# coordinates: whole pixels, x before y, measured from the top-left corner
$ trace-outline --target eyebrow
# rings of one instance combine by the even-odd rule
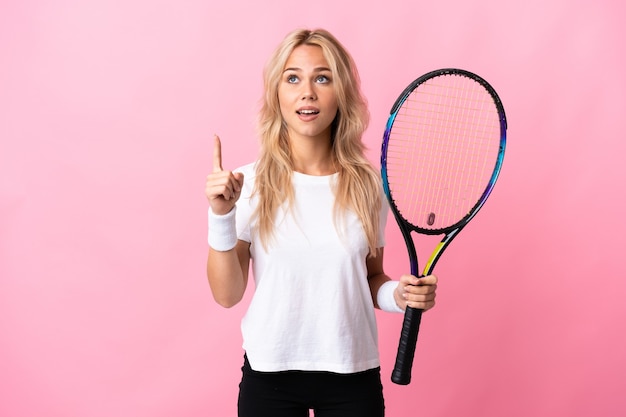
[[[325,72],[323,71],[331,72],[331,70],[329,68],[325,67],[316,67],[318,68],[314,68],[314,72]],[[288,67],[290,68],[286,68],[283,72],[292,71],[297,71],[295,72],[302,71],[302,69],[301,68],[293,67]]]

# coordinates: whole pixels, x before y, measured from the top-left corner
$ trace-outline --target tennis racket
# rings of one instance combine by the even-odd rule
[[[406,244],[409,256],[411,274],[417,276],[429,275],[445,249],[481,208],[492,191],[501,169],[505,149],[507,124],[503,106],[496,92],[484,79],[468,71],[448,68],[430,72],[413,81],[400,95],[392,107],[384,134],[381,157],[381,172],[385,192]],[[401,385],[409,385],[422,310],[407,307],[405,313],[392,381]],[[426,235],[443,235],[419,275],[417,254],[411,232]]]

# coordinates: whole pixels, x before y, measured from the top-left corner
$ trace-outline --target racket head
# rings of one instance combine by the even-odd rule
[[[475,216],[490,194],[499,175],[503,160],[506,141],[507,121],[502,103],[494,88],[481,77],[468,71],[454,68],[446,68],[429,72],[414,80],[400,95],[392,107],[384,133],[381,157],[383,185],[392,210],[399,224],[403,223],[410,230],[425,234],[437,234],[448,233],[461,228]]]

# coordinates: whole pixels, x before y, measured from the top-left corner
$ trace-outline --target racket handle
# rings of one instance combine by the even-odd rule
[[[407,307],[405,311],[403,325],[394,368],[391,379],[395,383],[401,385],[408,385],[411,380],[411,372],[417,340],[423,310],[414,308]]]

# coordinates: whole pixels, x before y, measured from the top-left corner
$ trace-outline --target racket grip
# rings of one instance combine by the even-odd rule
[[[394,368],[391,378],[392,382],[401,385],[408,385],[411,380],[411,373],[416,345],[423,310],[414,308],[407,307],[405,311],[403,325]]]

